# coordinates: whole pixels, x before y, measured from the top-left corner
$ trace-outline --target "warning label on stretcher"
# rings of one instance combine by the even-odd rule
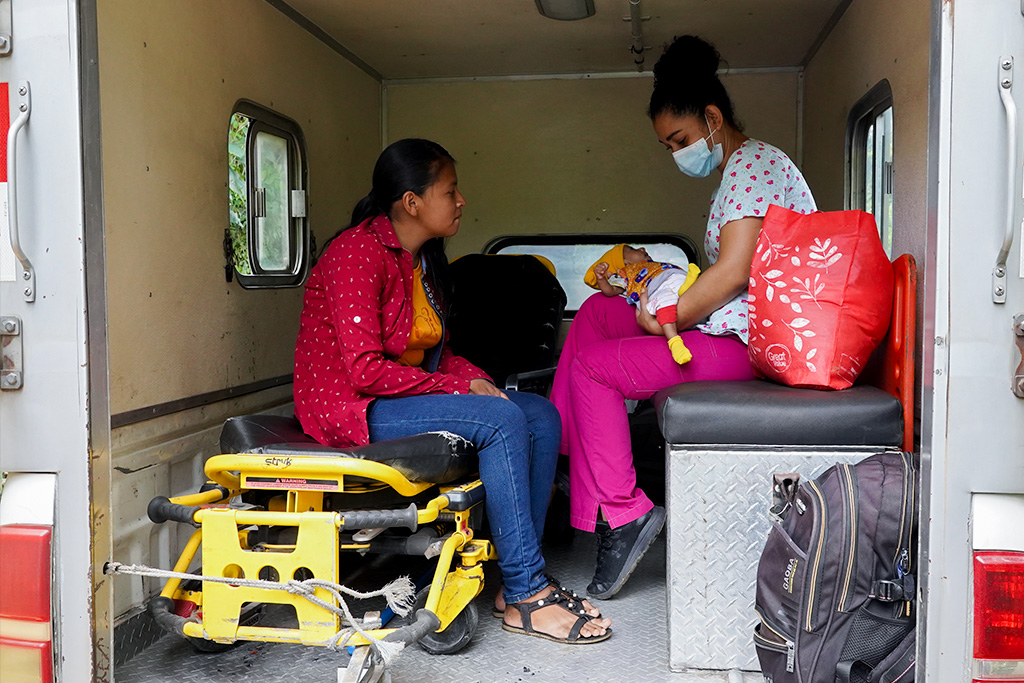
[[[274,477],[246,476],[242,483],[243,487],[258,489],[288,489],[305,490],[340,491],[338,480],[285,477]]]

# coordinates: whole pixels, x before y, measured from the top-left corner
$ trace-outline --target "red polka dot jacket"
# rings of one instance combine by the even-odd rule
[[[306,433],[323,444],[341,448],[369,443],[366,413],[368,405],[376,397],[404,397],[435,393],[468,394],[471,379],[489,377],[465,359],[454,356],[443,341],[436,372],[400,365],[396,361],[405,350],[411,333],[413,317],[412,295],[413,269],[411,255],[401,247],[390,221],[383,215],[347,230],[333,240],[314,267],[307,282],[295,354],[294,395],[296,415]]]

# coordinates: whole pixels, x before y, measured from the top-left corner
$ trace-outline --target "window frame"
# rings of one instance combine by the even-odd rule
[[[678,233],[645,233],[570,233],[548,234],[508,235],[495,237],[485,244],[482,253],[489,254],[496,254],[502,249],[522,245],[563,245],[586,244],[606,244],[610,247],[622,243],[631,244],[635,243],[662,242],[674,244],[684,251],[691,262],[701,267],[702,255],[693,239]]]
[[[702,267],[703,259],[700,249],[692,238],[678,233],[571,233],[547,234],[505,235],[496,237],[487,242],[481,252],[485,254],[497,254],[500,250],[520,246],[541,246],[550,245],[555,246],[584,244],[613,246],[622,243],[630,244],[665,243],[675,246],[685,253],[690,262]],[[577,310],[567,306],[564,314],[566,319],[573,318]]]
[[[303,285],[312,265],[314,249],[308,214],[309,210],[308,171],[305,137],[299,124],[290,118],[252,101],[243,99],[235,103],[229,121],[237,114],[250,120],[245,140],[246,188],[246,250],[251,274],[240,273],[235,265],[230,228],[225,231],[226,278],[229,282],[233,276],[244,289],[290,288]],[[287,215],[289,223],[288,237],[289,267],[283,270],[270,270],[260,265],[255,195],[256,191],[256,138],[261,131],[286,140],[288,164],[287,173]],[[295,216],[294,195],[296,191],[304,192],[304,206],[301,215]]]
[[[880,171],[883,196],[888,196],[894,211],[895,207],[895,187],[894,160],[877,159],[877,151],[884,150],[884,145],[878,141],[875,123],[886,111],[891,109],[893,121],[891,136],[895,140],[895,110],[891,86],[887,79],[883,79],[868,91],[851,109],[847,119],[846,134],[845,193],[844,205],[846,209],[856,209],[865,211],[875,216],[880,238],[887,253],[891,257],[894,226],[890,218],[885,215],[885,201],[874,197],[875,187],[870,188],[872,192],[872,205],[868,207],[867,164],[866,143],[871,132],[874,145],[872,175],[875,179]],[[881,206],[881,216],[876,213],[876,206]]]

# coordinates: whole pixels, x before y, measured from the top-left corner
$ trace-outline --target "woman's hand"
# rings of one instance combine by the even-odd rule
[[[494,396],[508,399],[507,395],[499,389],[491,382],[485,379],[479,378],[470,381],[470,394]]]
[[[647,308],[648,300],[648,296],[646,291],[639,292],[639,301],[636,307],[637,324],[648,333],[654,335],[664,335],[662,327],[654,316],[648,312]]]

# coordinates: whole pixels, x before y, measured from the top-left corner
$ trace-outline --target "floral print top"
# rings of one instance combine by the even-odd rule
[[[748,217],[763,218],[769,204],[775,204],[800,213],[811,213],[817,210],[812,194],[800,171],[785,153],[772,145],[753,139],[747,139],[730,157],[724,170],[721,183],[712,195],[705,239],[705,252],[710,265],[718,261],[721,227],[732,221]],[[748,298],[746,290],[710,315],[706,323],[696,326],[703,333],[719,336],[733,334],[746,343],[748,338]]]

